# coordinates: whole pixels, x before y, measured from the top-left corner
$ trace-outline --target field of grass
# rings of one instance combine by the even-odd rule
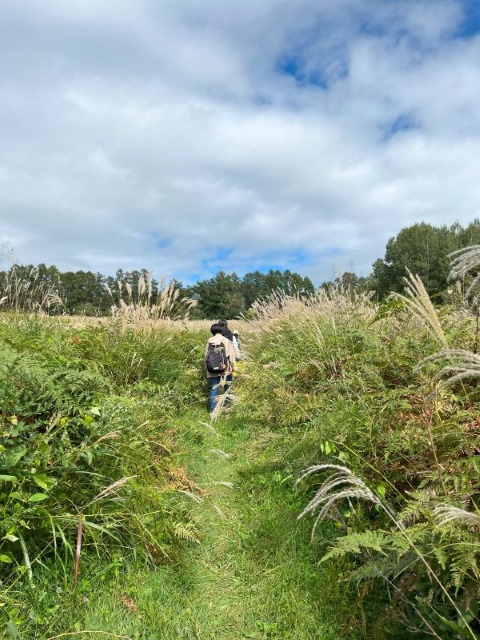
[[[65,629],[101,629],[129,637],[148,638],[215,639],[268,638],[287,639],[322,638],[336,640],[345,637],[333,615],[323,609],[321,584],[323,571],[316,568],[315,550],[308,545],[309,530],[295,520],[301,503],[292,493],[286,497],[285,480],[279,471],[260,468],[252,460],[250,428],[232,418],[219,421],[216,434],[200,426],[203,417],[200,412],[191,416],[191,422],[183,424],[182,444],[188,448],[190,464],[186,471],[195,484],[194,491],[200,502],[193,501],[192,514],[198,539],[185,550],[179,566],[160,566],[156,570],[119,576],[107,591],[97,590],[68,620]]]
[[[235,404],[213,421],[207,412],[202,360],[209,323],[135,321],[129,318],[84,322],[22,314],[0,316],[0,426],[2,430],[0,481],[0,620],[6,639],[111,637],[153,639],[294,639],[479,638],[479,514],[480,435],[476,376],[480,363],[473,351],[476,325],[466,309],[444,309],[438,314],[415,289],[409,299],[379,309],[367,300],[325,292],[307,301],[274,298],[256,308],[251,320],[239,323],[247,357],[235,386]],[[307,468],[304,481],[295,483]]]

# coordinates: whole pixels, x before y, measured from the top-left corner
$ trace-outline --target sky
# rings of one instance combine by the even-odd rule
[[[384,256],[386,242],[403,228],[423,220],[435,225],[468,224],[480,215],[480,0],[56,0],[0,0],[0,245],[13,249],[17,263],[55,265],[61,270],[90,270],[113,275],[117,269],[146,269],[189,284],[222,271],[241,275],[253,270],[288,269],[309,277],[317,284],[347,270],[366,276],[375,260]]]

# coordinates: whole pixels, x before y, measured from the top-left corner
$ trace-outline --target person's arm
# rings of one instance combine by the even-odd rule
[[[209,342],[206,343],[204,354],[203,365],[206,372],[208,373],[207,368],[207,357],[209,345]]]

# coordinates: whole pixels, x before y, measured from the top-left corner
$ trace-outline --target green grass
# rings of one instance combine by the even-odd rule
[[[460,604],[472,608],[466,615],[479,617],[470,603],[478,601],[478,538],[466,527],[439,528],[432,510],[438,502],[478,506],[478,386],[470,383],[438,397],[433,411],[424,402],[434,372],[417,374],[418,359],[435,351],[431,338],[395,319],[371,323],[371,314],[347,315],[341,310],[331,318],[314,311],[279,320],[275,330],[253,334],[248,345],[251,358],[236,384],[237,405],[209,430],[205,405],[207,390],[201,366],[205,334],[182,326],[135,330],[115,323],[76,329],[49,321],[0,322],[2,427],[0,501],[3,511],[0,520],[0,622],[5,637],[19,640],[100,637],[151,639],[322,639],[327,640],[405,638],[422,629],[417,609],[432,620],[439,637],[451,637],[453,604],[432,589],[431,576],[382,513],[363,504],[342,502],[335,520],[323,522],[311,544],[312,519],[296,520],[323,478],[313,478],[296,493],[293,482],[310,464],[343,463],[379,492],[408,524],[409,535]],[[74,584],[75,545],[80,518],[86,516],[78,585]],[[379,532],[385,541],[382,548],[358,546],[357,535]],[[123,478],[131,478],[119,494],[96,502],[102,490]],[[338,538],[337,553],[322,563],[321,559]],[[452,345],[463,346],[463,330],[452,336]],[[52,532],[52,516],[62,529]]]
[[[79,592],[76,606],[69,609],[61,627],[75,638],[87,637],[82,631],[103,631],[130,638],[163,639],[241,640],[245,639],[296,640],[308,639],[339,640],[344,638],[332,613],[333,602],[325,603],[322,570],[316,567],[314,549],[308,545],[309,523],[298,523],[299,499],[291,490],[291,479],[273,465],[262,466],[248,428],[231,419],[222,419],[215,425],[217,436],[200,425],[204,414],[191,415],[190,424],[178,425],[184,450],[187,473],[203,491],[201,505],[180,494],[178,499],[191,503],[201,544],[189,543],[184,553],[181,566],[163,566],[154,571],[127,572],[116,577],[105,590],[91,584],[84,599]]]

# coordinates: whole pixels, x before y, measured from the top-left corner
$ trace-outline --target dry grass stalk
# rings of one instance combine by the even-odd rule
[[[445,504],[441,504],[434,508],[434,515],[438,526],[445,526],[445,525],[453,522],[465,525],[471,527],[480,527],[480,515],[467,511],[464,509]]]
[[[340,287],[329,287],[331,288],[318,290],[314,294],[304,295],[290,295],[281,290],[275,291],[267,297],[254,303],[248,314],[263,327],[276,320],[291,320],[297,323],[306,320],[320,316],[334,318],[354,312],[372,318],[376,309],[371,300],[373,293],[355,294],[343,291]]]
[[[445,377],[447,378],[440,383],[429,397],[430,399],[438,394],[443,389],[450,387],[456,383],[468,378],[480,377],[480,355],[474,353],[466,350],[461,350],[445,349],[424,359],[417,365],[417,370],[423,367],[427,364],[447,360],[451,363],[445,366],[434,376],[433,381],[435,382]]]
[[[16,313],[25,312],[32,312],[45,314],[64,306],[63,302],[58,291],[40,281],[38,269],[32,268],[29,273],[24,276],[15,264],[11,269],[5,273],[3,283],[0,284],[0,304]]]
[[[152,283],[153,279],[153,272],[148,272],[147,277],[146,285],[148,302],[150,303],[153,293],[153,287]]]
[[[180,297],[180,292],[174,280],[165,286],[165,277],[161,279],[157,293],[153,293],[152,274],[149,273],[146,281],[142,276],[138,282],[138,294],[134,298],[132,286],[127,282],[123,283],[119,281],[119,292],[124,285],[128,298],[128,303],[121,297],[118,304],[111,305],[111,314],[114,319],[121,319],[134,324],[145,321],[168,320],[187,320],[191,309],[198,303],[194,300]]]
[[[222,414],[226,410],[234,403],[239,401],[239,397],[228,391],[218,395],[216,399],[216,405],[214,409],[211,413],[211,423],[215,422]]]
[[[121,434],[119,430],[115,430],[103,435],[94,442],[92,446],[95,446],[102,442],[106,440],[119,438]]]
[[[451,269],[448,278],[451,281],[463,279],[469,271],[476,269],[480,266],[480,245],[474,245],[460,249],[448,255],[451,261]],[[465,293],[468,298],[477,288],[480,282],[480,272],[474,278],[472,282]]]
[[[333,471],[333,473],[325,480],[317,491],[312,499],[298,517],[299,519],[308,514],[318,511],[312,531],[311,535],[313,540],[317,526],[326,518],[333,507],[341,500],[354,498],[361,499],[381,505],[379,498],[369,489],[362,479],[354,475],[351,470],[343,466],[331,464],[324,464],[310,467],[304,470],[294,485],[297,486],[305,479],[315,474],[325,471]]]
[[[391,297],[401,300],[414,316],[420,319],[430,332],[438,341],[444,349],[448,349],[448,344],[437,314],[429,296],[424,286],[422,281],[418,275],[413,275],[407,268],[408,277],[404,278],[405,286],[405,295],[394,293]]]
[[[100,635],[112,638],[119,640],[131,640],[131,637],[117,634],[102,630],[82,630],[80,631],[66,632],[47,638],[47,640],[58,640],[61,638],[73,636],[84,635]]]
[[[466,619],[464,614],[454,601],[446,588],[442,583],[425,556],[412,539],[408,531],[398,519],[390,507],[369,489],[362,479],[354,475],[350,469],[339,465],[329,464],[313,466],[305,470],[297,481],[296,485],[306,478],[314,474],[328,470],[333,472],[321,486],[307,506],[297,518],[300,518],[319,509],[312,532],[312,538],[318,524],[326,517],[331,509],[339,501],[345,498],[349,499],[354,498],[365,500],[374,503],[384,511],[415,553],[418,559],[425,567],[433,582],[436,583],[463,623],[468,634],[473,640],[477,638]],[[447,510],[443,509],[443,514],[447,518],[447,522],[452,520],[455,508],[447,506]],[[463,513],[460,517],[467,518]]]
[[[129,477],[124,477],[114,482],[101,491],[93,500],[87,504],[85,508],[86,508],[97,502],[110,496],[117,493],[123,487],[131,480],[137,476],[131,476]]]
[[[203,503],[203,499],[199,496],[190,491],[184,490],[178,490],[178,493],[180,493],[184,495],[192,500],[198,504],[202,504]]]
[[[140,297],[143,297],[145,293],[146,289],[146,283],[144,278],[143,275],[139,278],[138,285],[138,292]]]

